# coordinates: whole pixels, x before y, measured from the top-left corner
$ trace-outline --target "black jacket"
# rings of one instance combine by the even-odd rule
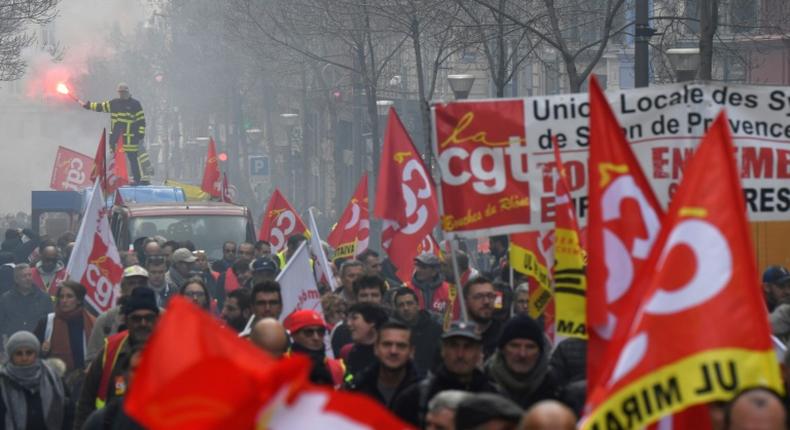
[[[483,346],[484,359],[488,359],[497,349],[499,339],[504,323],[501,321],[493,318],[488,328],[481,334]]]
[[[422,373],[426,373],[434,368],[437,359],[442,331],[441,325],[432,319],[428,311],[420,310],[417,321],[411,328],[412,336],[412,340],[415,347],[415,352],[413,361],[417,369]]]
[[[355,375],[352,380],[347,383],[345,387],[348,390],[366,394],[391,410],[395,400],[404,389],[420,380],[421,376],[414,365],[411,361],[407,363],[406,374],[404,378],[396,389],[389,404],[385,400],[378,388],[378,377],[381,366],[379,362],[377,361],[365,369]]]
[[[428,403],[433,396],[442,391],[449,390],[462,390],[476,393],[485,392],[497,393],[496,389],[488,380],[482,371],[475,369],[470,384],[465,384],[458,380],[456,376],[449,373],[443,364],[437,368],[435,374],[430,374],[425,378],[412,384],[405,389],[393,400],[392,411],[403,420],[421,428],[423,427]]]

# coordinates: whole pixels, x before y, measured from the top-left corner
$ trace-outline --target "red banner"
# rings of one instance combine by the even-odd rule
[[[201,185],[201,190],[214,197],[223,197],[223,181],[218,164],[218,160],[216,152],[216,147],[213,138],[210,138],[207,151],[203,177]]]
[[[590,195],[588,232],[589,238],[587,308],[589,326],[588,355],[588,387],[592,387],[604,365],[602,357],[617,323],[636,306],[635,300],[639,300],[644,294],[644,287],[633,283],[634,278],[646,260],[657,238],[663,216],[663,212],[603,92],[593,77],[590,83],[590,144],[589,173]]]
[[[368,181],[367,174],[364,174],[346,208],[342,214],[335,227],[327,238],[327,243],[335,249],[334,258],[349,258],[357,256],[368,247],[370,222],[368,203]]]
[[[527,230],[531,219],[531,203],[529,186],[527,153],[529,149],[525,137],[524,108],[522,99],[505,101],[469,102],[436,105],[434,109],[436,134],[435,150],[441,175],[441,195],[444,207],[441,222],[443,230],[450,235],[473,237],[521,232]]]
[[[262,225],[259,234],[259,239],[269,241],[271,245],[272,253],[278,253],[285,249],[287,239],[291,236],[297,234],[305,234],[307,227],[296,212],[291,205],[278,189],[274,190],[263,216]]]
[[[766,386],[781,393],[783,385],[770,334],[770,329],[757,273],[739,174],[733,155],[734,149],[726,117],[722,112],[713,124],[686,168],[683,179],[672,201],[654,247],[635,279],[635,285],[645,285],[645,290],[638,303],[617,327],[603,360],[605,370],[590,392],[585,409],[590,412],[582,428],[637,428],[694,405],[730,399],[742,389],[753,386]]]
[[[51,177],[50,187],[55,190],[62,191],[76,191],[87,187],[92,184],[91,174],[94,164],[94,160],[88,156],[59,145],[56,155]]]
[[[383,220],[382,231],[382,246],[398,270],[397,274],[403,281],[410,279],[413,260],[418,254],[420,245],[436,224],[439,218],[435,187],[431,178],[409,136],[394,109],[390,109],[383,147],[381,154],[374,212],[375,216]]]

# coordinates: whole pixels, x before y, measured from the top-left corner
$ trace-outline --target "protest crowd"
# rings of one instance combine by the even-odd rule
[[[674,418],[694,423],[674,428],[787,429],[788,397],[783,394],[775,354],[781,358],[785,387],[790,383],[790,356],[783,353],[790,338],[790,271],[781,265],[763,268],[759,313],[733,314],[735,325],[766,318],[755,327],[772,327],[774,345],[758,331],[753,332],[757,340],[738,351],[758,350],[775,368],[747,375],[715,366],[720,386],[732,385],[727,402],[713,393],[685,409],[688,392],[673,377],[623,401],[616,415],[590,416],[607,399],[605,392],[631,371],[642,371],[641,365],[593,350],[593,321],[607,320],[589,309],[597,304],[589,293],[586,311],[580,310],[581,324],[559,325],[567,298],[561,298],[562,282],[574,283],[587,265],[599,264],[605,241],[593,232],[594,214],[589,215],[586,256],[570,252],[582,262],[575,272],[558,252],[554,266],[556,296],[548,306],[540,303],[542,279],[536,264],[525,269],[522,240],[506,234],[479,240],[433,240],[430,224],[413,252],[395,252],[397,236],[378,250],[362,246],[356,237],[351,252],[333,252],[309,224],[275,244],[262,233],[257,243],[225,241],[220,259],[213,261],[190,240],[178,241],[158,235],[136,238],[134,249],[118,252],[120,288],[116,303],[97,315],[91,307],[89,285],[67,275],[79,248],[77,231],[58,237],[39,237],[29,229],[7,228],[0,250],[0,334],[3,344],[0,372],[0,429],[148,429],[152,414],[140,421],[141,393],[152,391],[151,371],[156,367],[170,385],[180,359],[212,345],[230,356],[189,365],[200,366],[201,381],[176,380],[185,385],[239,380],[238,368],[250,372],[299,356],[309,361],[307,377],[310,384],[332,392],[362,394],[407,428],[442,429],[573,429],[582,424],[595,429],[641,428],[645,418],[673,401]],[[566,232],[579,232],[574,220],[556,218],[556,244],[579,248],[579,237],[564,242]],[[159,394],[146,405],[161,418],[179,412],[177,402],[156,404],[168,394]],[[308,280],[318,291],[306,290],[294,300],[294,279]],[[593,381],[587,373],[603,368],[612,382]],[[728,275],[737,281],[753,273],[737,266]],[[703,383],[715,384],[714,371],[703,363]],[[586,283],[588,291],[602,283],[588,268]],[[674,297],[646,309],[670,306],[688,298]],[[196,335],[187,328],[191,317],[202,324]],[[664,354],[646,346],[636,356]],[[721,321],[699,322],[714,333]],[[634,326],[650,323],[650,315],[634,318]],[[382,219],[386,203],[376,203],[375,216]],[[243,392],[249,388],[240,383],[222,390]],[[641,325],[652,341],[665,338]],[[388,139],[398,132],[391,116]],[[618,328],[615,332],[624,339],[634,333]],[[350,406],[359,397],[337,397]],[[684,347],[661,343],[661,351]],[[393,429],[383,417],[376,427]],[[394,176],[383,166],[379,177]],[[664,266],[651,259],[655,273]],[[257,364],[241,359],[261,356]],[[650,273],[667,281],[672,275]],[[642,296],[630,299],[638,307]],[[652,278],[638,278],[652,286]],[[676,344],[690,343],[678,336]]]

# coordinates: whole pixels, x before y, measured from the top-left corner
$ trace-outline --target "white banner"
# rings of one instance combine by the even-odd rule
[[[281,322],[294,311],[305,309],[313,310],[323,315],[320,299],[320,294],[313,273],[310,263],[310,257],[308,244],[304,241],[288,262],[276,279],[280,283],[283,306],[283,311],[280,317]]]
[[[98,313],[104,312],[114,306],[120,294],[120,282],[124,271],[116,245],[112,237],[108,220],[108,213],[100,186],[97,180],[90,196],[67,268],[70,279],[81,283],[87,290],[85,302]]]
[[[718,83],[700,84],[692,83],[608,92],[607,97],[637,157],[661,204],[666,207],[682,176],[683,167],[708,127],[722,108],[726,109],[737,150],[735,155],[742,174],[745,197],[750,221],[790,220],[790,87],[728,85]],[[587,203],[589,112],[588,94],[578,94],[522,98],[524,116],[523,121],[527,149],[524,154],[527,164],[531,212],[530,227],[550,227],[554,209],[554,184],[550,177],[554,165],[551,142],[555,135],[558,139],[580,225],[586,225]],[[483,123],[469,115],[466,123],[452,124],[455,141],[484,141],[487,133],[492,134],[499,126],[493,121]],[[471,171],[471,176],[482,180],[503,175],[492,170],[508,168],[508,163],[488,164],[482,159],[479,167],[485,170],[485,178]],[[473,112],[482,104],[497,103],[501,100],[473,100],[458,102]]]
[[[312,210],[310,207],[309,212],[309,228],[311,232],[309,240],[310,250],[315,260],[315,281],[320,283],[323,278],[333,292],[337,287],[335,281],[334,275],[331,269],[326,255],[323,248]]]

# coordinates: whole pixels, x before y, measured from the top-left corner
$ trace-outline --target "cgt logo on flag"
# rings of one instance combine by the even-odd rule
[[[94,293],[86,298],[90,305],[99,310],[105,311],[113,306],[114,290],[116,285],[113,280],[121,279],[123,270],[121,266],[107,255],[107,247],[104,243],[100,235],[96,234],[94,237],[93,250],[83,279],[81,283],[89,287]]]
[[[782,385],[755,265],[738,171],[735,165],[734,152],[726,116],[720,113],[684,171],[684,178],[671,204],[655,245],[633,285],[643,285],[645,289],[637,304],[618,324],[604,356],[605,369],[592,388],[587,401],[588,416],[583,428],[600,429],[639,427],[692,406],[718,400],[728,400],[744,387],[766,386],[781,393]]]
[[[93,169],[94,161],[88,156],[61,146],[57,150],[50,183],[50,188],[61,191],[77,191],[90,185],[92,181],[90,176]]]

